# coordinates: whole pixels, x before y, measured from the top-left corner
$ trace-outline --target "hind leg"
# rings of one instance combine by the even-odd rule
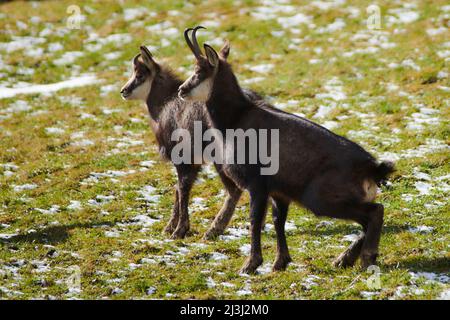
[[[366,213],[367,213],[369,222],[368,223],[367,231],[364,242],[362,246],[360,257],[362,266],[365,269],[371,265],[375,265],[378,254],[378,251],[381,234],[383,223],[384,209],[383,205],[375,203],[371,203],[366,205],[368,206]]]
[[[292,260],[290,256],[286,239],[285,230],[285,224],[287,216],[288,211],[289,203],[284,201],[280,199],[272,199],[272,208],[273,221],[276,232],[277,238],[277,256],[275,262],[273,266],[273,271],[280,271],[285,270],[287,266]]]
[[[222,234],[228,225],[234,212],[236,206],[241,196],[242,192],[236,185],[233,181],[228,178],[218,166],[215,166],[218,172],[222,182],[226,189],[227,195],[224,203],[221,209],[215,218],[212,224],[208,230],[203,237],[206,241],[214,238]]]
[[[378,249],[383,221],[383,206],[380,204],[366,202],[367,194],[360,182],[360,179],[348,179],[348,173],[341,173],[334,171],[330,171],[329,174],[324,174],[309,185],[302,196],[301,201],[306,207],[319,216],[324,216],[355,221],[362,226],[364,233],[343,253],[335,260],[335,265],[340,266],[350,266],[354,264],[359,256],[365,269],[376,262],[376,258],[378,254]]]
[[[339,208],[346,211],[336,212],[332,215],[336,218],[349,219],[359,223],[363,227],[363,231],[357,239],[334,261],[333,265],[340,267],[346,267],[353,266],[358,258],[360,256],[362,266],[365,270],[369,266],[376,263],[376,259],[378,255],[378,249],[383,221],[383,206],[379,204],[369,203],[359,203],[361,204],[348,205],[346,209],[344,208]]]
[[[179,202],[178,187],[178,183],[175,187],[175,200],[171,217],[169,221],[164,230],[165,233],[172,234],[176,228],[178,224],[179,218]]]
[[[365,234],[363,231],[358,238],[357,240],[356,240],[342,253],[333,261],[333,265],[336,267],[343,267],[341,268],[349,267],[353,266],[356,262],[358,258],[360,255],[361,251],[365,238]]]

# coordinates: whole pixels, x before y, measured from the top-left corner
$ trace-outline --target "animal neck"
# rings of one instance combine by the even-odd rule
[[[206,104],[208,112],[214,127],[224,132],[227,129],[234,128],[244,112],[251,108],[251,104],[242,91],[235,76],[232,71],[230,66],[226,65],[221,65],[215,78],[211,94]]]
[[[153,80],[151,90],[146,102],[148,110],[153,121],[158,122],[161,113],[166,103],[174,98],[178,97],[177,96],[178,87],[182,84],[182,81],[175,76],[171,71],[165,70],[161,70],[155,77]]]

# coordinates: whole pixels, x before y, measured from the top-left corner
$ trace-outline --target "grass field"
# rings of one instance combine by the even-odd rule
[[[449,109],[450,9],[447,0],[419,1],[266,1],[74,1],[10,1],[0,4],[0,299],[170,299],[185,298],[250,299],[450,299],[450,220]],[[191,232],[185,240],[172,241],[162,231],[170,216],[176,179],[172,166],[159,160],[154,136],[149,128],[147,111],[141,103],[123,101],[118,92],[130,74],[130,61],[142,43],[148,46],[156,58],[184,78],[192,71],[193,58],[181,35],[184,28],[201,24],[209,29],[198,36],[218,49],[226,38],[232,43],[230,60],[242,85],[256,90],[281,109],[303,115],[361,144],[379,158],[396,161],[397,170],[389,184],[380,190],[379,200],[385,205],[385,221],[380,247],[379,272],[364,272],[360,268],[336,269],[330,263],[360,231],[356,224],[316,218],[298,206],[293,206],[288,217],[288,241],[294,262],[285,272],[273,273],[269,271],[275,255],[275,233],[269,217],[263,237],[264,264],[253,277],[237,274],[249,250],[248,195],[243,196],[226,235],[214,242],[201,239],[224,200],[221,184],[213,169],[205,170],[194,187],[191,206]],[[373,4],[380,6],[381,24],[377,30],[367,28],[367,18],[374,12]],[[76,30],[76,8],[67,8],[76,2],[81,14],[80,28]],[[59,86],[35,87],[31,85],[60,84],[66,88],[54,92]]]

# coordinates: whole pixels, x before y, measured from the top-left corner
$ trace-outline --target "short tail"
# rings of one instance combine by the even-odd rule
[[[384,184],[387,180],[389,175],[395,171],[395,168],[394,163],[388,161],[384,161],[377,165],[374,170],[373,175],[374,180],[377,184],[378,185]]]

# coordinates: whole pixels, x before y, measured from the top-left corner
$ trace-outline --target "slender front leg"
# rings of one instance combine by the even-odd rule
[[[275,262],[273,266],[273,271],[278,271],[285,270],[287,266],[292,260],[290,256],[286,239],[285,232],[285,224],[287,217],[289,203],[284,201],[280,199],[272,199],[272,211],[274,226],[276,231],[277,239],[277,256]]]
[[[178,224],[179,218],[179,196],[178,185],[179,184],[175,185],[175,200],[171,217],[169,221],[164,230],[165,233],[172,234],[176,228]]]
[[[197,175],[199,171],[199,167],[189,166],[176,166],[177,171],[179,180],[178,185],[178,189],[179,217],[177,226],[171,237],[173,239],[179,239],[184,238],[190,227],[189,220],[188,206],[189,202],[189,197],[191,189],[196,179]]]
[[[250,256],[245,263],[241,269],[241,273],[255,273],[256,269],[263,263],[261,244],[261,231],[262,223],[267,207],[268,195],[266,191],[260,190],[250,191],[250,195],[251,199],[250,201],[251,239],[251,249]]]
[[[224,203],[221,209],[215,218],[212,224],[204,236],[204,240],[210,240],[224,233],[224,231],[228,225],[232,217],[233,213],[242,193],[242,191],[237,187],[235,183],[224,174],[220,167],[216,165],[216,168],[223,183],[227,192],[227,195]]]

